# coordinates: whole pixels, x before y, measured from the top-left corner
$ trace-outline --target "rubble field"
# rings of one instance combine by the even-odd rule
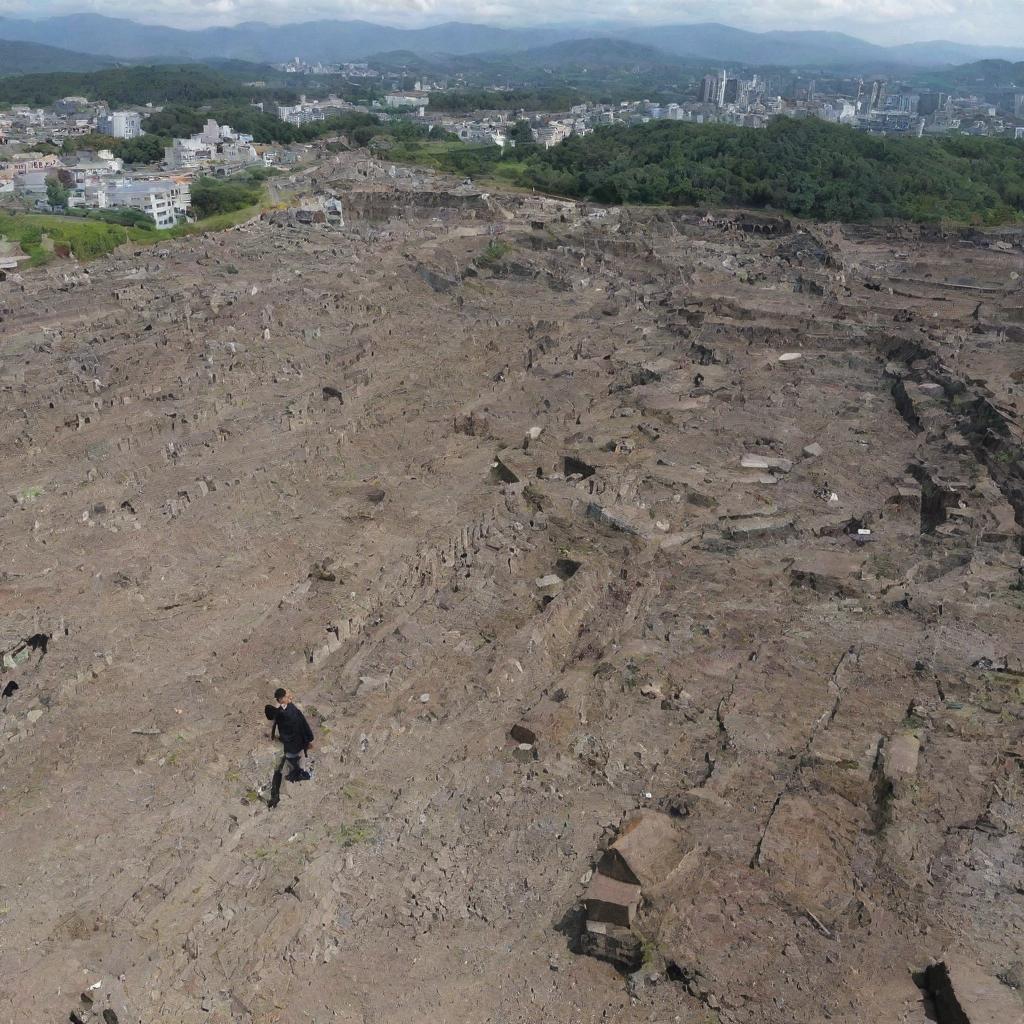
[[[1024,233],[809,225],[761,215],[585,206],[526,194],[501,194],[344,154],[317,168],[303,203],[225,232],[119,253],[83,267],[69,260],[0,284],[2,499],[0,589],[0,1020],[118,1024],[570,1022],[1009,1024],[1024,1022],[1024,578],[1023,574]],[[316,732],[313,781],[285,785],[280,807],[265,806],[278,748],[262,710],[279,684],[291,687]]]

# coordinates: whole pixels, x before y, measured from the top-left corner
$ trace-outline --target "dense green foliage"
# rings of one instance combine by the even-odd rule
[[[258,186],[235,180],[227,180],[202,177],[193,182],[191,189],[193,211],[197,217],[204,218],[220,214],[233,212],[256,204],[261,200],[262,191]]]
[[[128,67],[109,67],[96,71],[13,74],[6,76],[0,60],[0,106],[21,103],[46,106],[67,95],[83,95],[92,100],[105,100],[113,105],[172,104],[195,107],[205,104],[250,110],[256,116],[260,112],[247,106],[252,100],[261,100],[288,104],[297,102],[300,91],[314,98],[332,93],[355,102],[367,103],[378,95],[379,88],[349,81],[340,75],[288,75],[266,66],[244,62],[212,60],[204,63],[143,65]]]
[[[516,148],[518,153],[522,153],[525,148],[534,146],[532,132],[529,122],[525,120],[519,120],[508,129],[508,137],[510,144]]]
[[[171,144],[169,139],[155,135],[145,135],[135,139],[127,140],[101,134],[93,133],[88,135],[69,137],[64,142],[61,150],[66,156],[82,150],[109,150],[129,164],[145,164],[156,163],[162,160],[164,147]]]
[[[55,175],[46,179],[46,194],[48,204],[53,207],[67,207],[69,192],[58,177]]]
[[[120,225],[127,227],[135,227],[150,230],[155,230],[155,222],[143,211],[131,208],[118,208],[114,209],[77,209],[73,211],[73,215]]]
[[[170,144],[170,140],[157,136],[147,134],[131,140],[118,140],[115,149],[115,155],[119,156],[128,164],[147,164],[160,162],[164,156],[164,147]]]
[[[490,145],[469,145],[456,141],[444,141],[436,143],[405,142],[389,151],[389,158],[402,162],[410,162],[471,178],[490,177],[500,173],[499,168],[505,158],[501,147]]]
[[[122,67],[94,72],[35,74],[0,79],[0,104],[24,103],[47,106],[63,96],[83,95],[92,100],[105,100],[113,105],[175,102],[197,104],[218,100],[248,102],[254,90],[246,87],[220,72],[199,64],[182,65]]]
[[[634,127],[612,126],[529,155],[519,182],[541,190],[603,202],[771,208],[814,219],[850,221],[896,218],[923,221],[949,220],[998,224],[1024,215],[1024,142],[956,136],[939,139],[900,139],[876,137],[820,121],[779,119],[763,130],[657,121]]]
[[[266,166],[261,164],[249,167],[240,174],[235,177],[235,180],[244,180],[256,184],[258,184],[270,178],[283,175],[285,172],[279,168]]]
[[[998,91],[1020,92],[1019,84],[1024,80],[1024,62],[1013,63],[1003,60],[981,60],[973,63],[918,72],[914,76],[915,83],[926,88],[939,89],[946,92],[958,90],[969,90],[976,95],[990,95]]]

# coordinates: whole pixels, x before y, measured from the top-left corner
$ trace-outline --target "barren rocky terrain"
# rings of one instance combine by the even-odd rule
[[[1024,591],[1022,587],[1024,323],[1021,234],[809,226],[766,217],[636,209],[598,210],[539,197],[490,194],[346,155],[319,169],[307,189],[338,196],[345,225],[330,224],[314,200],[227,232],[53,268],[0,284],[2,511],[0,762],[0,1020],[172,1024],[556,1022],[1020,1022],[1024,976]],[[290,686],[317,733],[314,780],[286,786],[278,809],[265,806],[276,751],[261,710],[277,684]],[[630,898],[597,898],[613,873]]]

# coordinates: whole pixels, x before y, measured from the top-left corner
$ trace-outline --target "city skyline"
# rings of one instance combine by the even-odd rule
[[[315,20],[320,18],[359,19],[397,26],[418,27],[454,20],[505,27],[550,24],[593,25],[596,31],[615,22],[659,24],[715,21],[751,30],[807,30],[840,31],[883,45],[944,39],[983,44],[1024,45],[1024,0],[761,0],[722,0],[713,7],[696,0],[678,2],[583,4],[561,0],[540,4],[530,0],[487,0],[482,4],[464,0],[309,0],[298,9],[292,0],[177,0],[173,4],[166,0],[0,0],[0,16],[38,18],[75,13],[91,13],[180,28],[199,28],[253,21],[280,23]]]

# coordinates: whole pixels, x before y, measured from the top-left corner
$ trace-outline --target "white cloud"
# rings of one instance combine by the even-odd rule
[[[1024,46],[1024,0],[719,0],[714,4],[699,0],[483,0],[306,0],[299,5],[294,0],[0,0],[1,15],[39,17],[51,14],[87,11],[186,28],[260,20],[276,23],[334,17],[373,20],[392,24],[416,26],[450,20],[511,24],[626,20],[647,23],[714,21],[756,29],[780,28],[785,29],[816,28],[849,31],[880,42],[943,38]]]

